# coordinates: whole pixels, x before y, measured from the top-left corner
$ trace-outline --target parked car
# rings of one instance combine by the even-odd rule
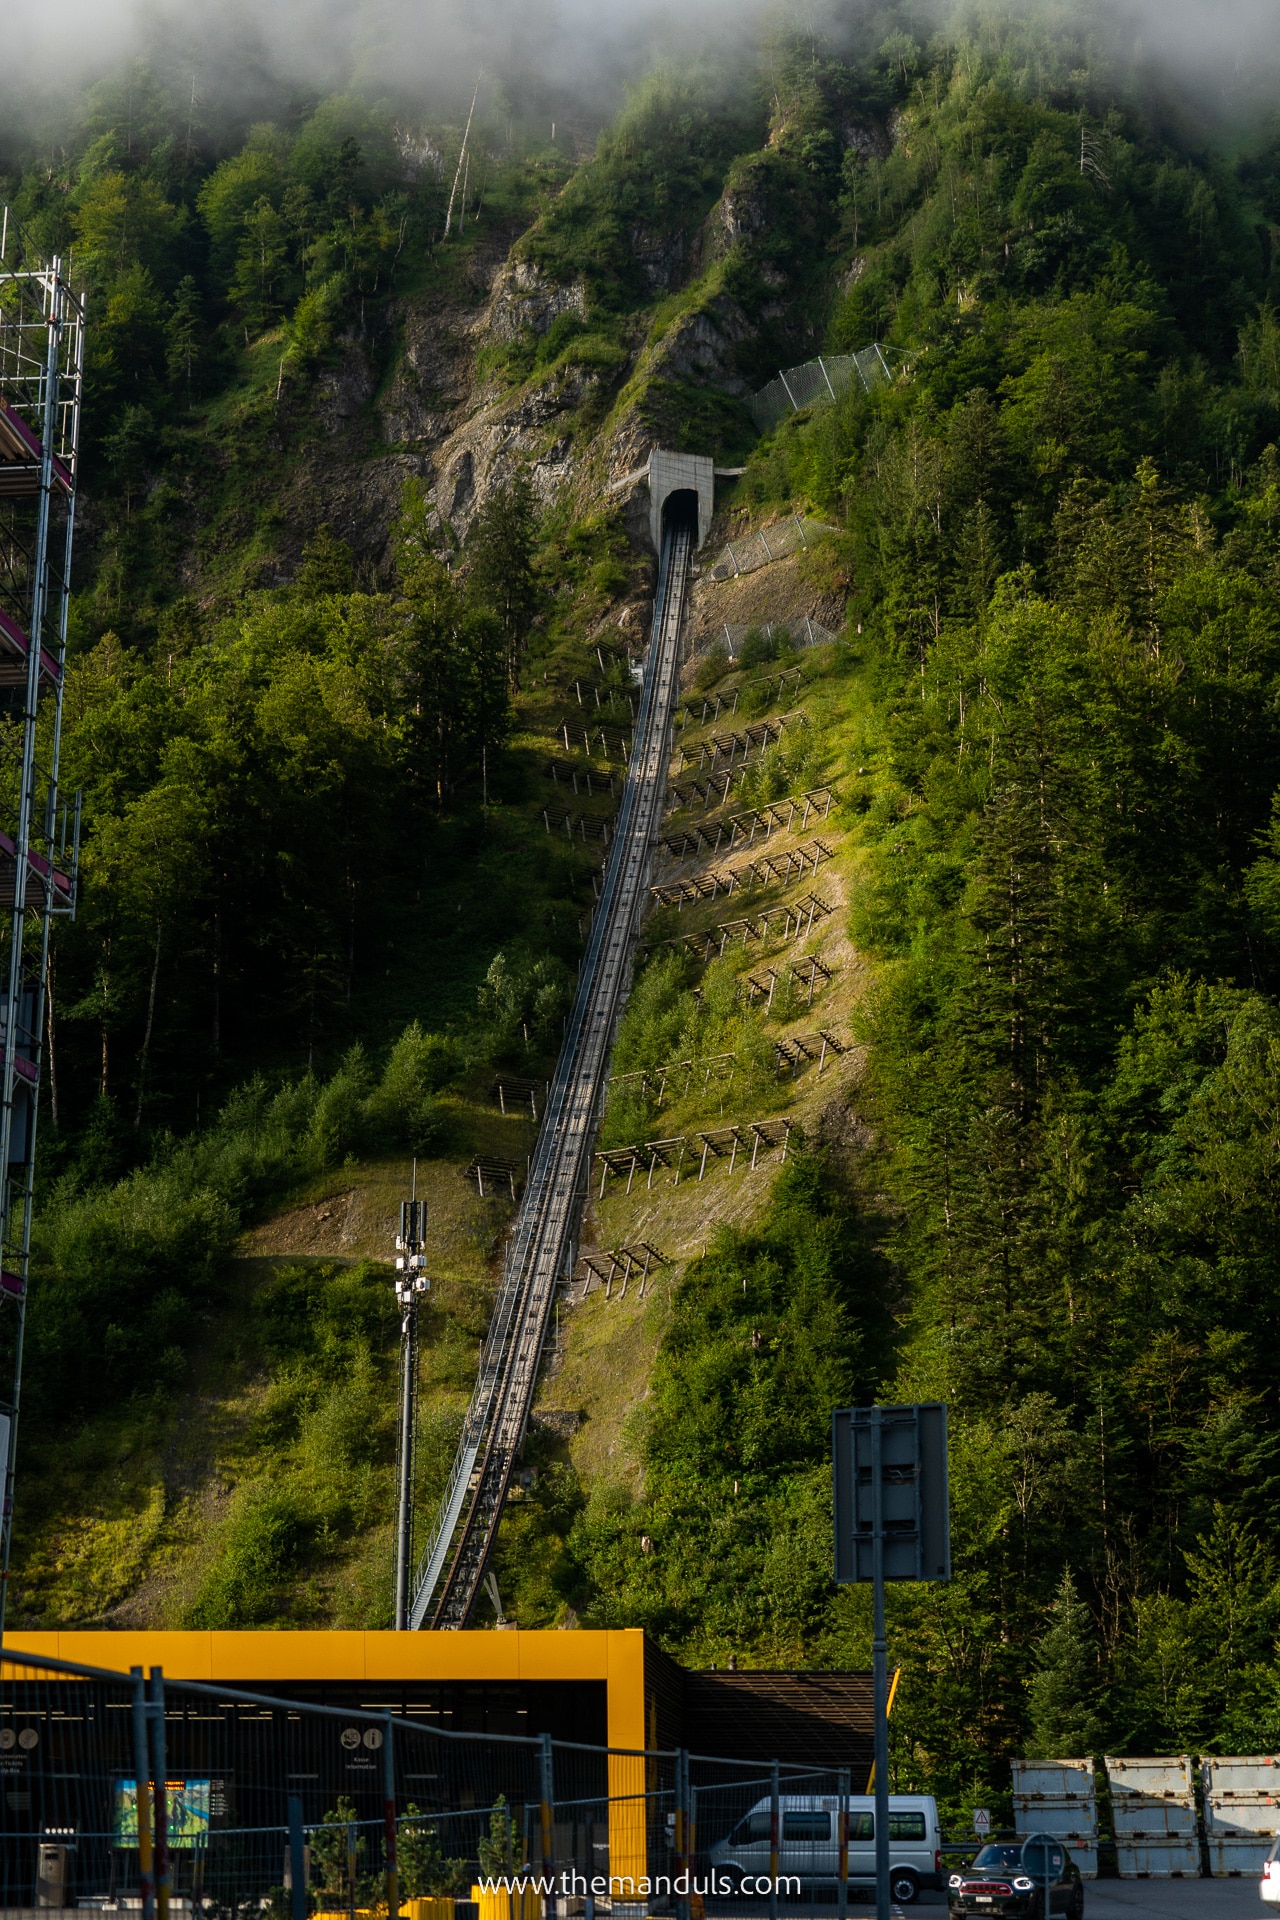
[[[836,1884],[839,1868],[838,1797],[780,1795],[779,1876],[797,1879],[803,1889]],[[890,1887],[893,1900],[903,1905],[913,1902],[921,1889],[942,1887],[941,1840],[936,1803],[931,1795],[890,1795],[889,1800]],[[715,1891],[748,1892],[746,1884],[770,1873],[770,1798],[759,1799],[726,1837],[709,1848],[709,1858],[718,1880],[731,1883]],[[873,1796],[848,1797],[849,1884],[862,1888],[875,1884],[875,1804]]]
[[[969,1867],[951,1873],[947,1879],[948,1910],[953,1920],[972,1915],[1026,1916],[1026,1920],[1046,1920],[1046,1865],[1049,1891],[1048,1914],[1080,1920],[1084,1910],[1084,1889],[1080,1873],[1061,1842],[1048,1835],[1038,1834],[1016,1843],[991,1843],[984,1846]]]
[[[1262,1876],[1259,1890],[1261,1899],[1264,1903],[1280,1905],[1280,1838],[1273,1843],[1262,1869]]]

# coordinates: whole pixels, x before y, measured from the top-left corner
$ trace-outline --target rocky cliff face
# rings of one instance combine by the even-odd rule
[[[551,285],[531,264],[492,249],[472,255],[469,276],[483,296],[477,304],[430,305],[404,300],[387,312],[383,339],[348,338],[313,390],[312,416],[328,443],[309,457],[295,485],[294,516],[311,525],[328,521],[381,571],[389,560],[387,540],[407,479],[421,482],[440,516],[443,546],[463,540],[488,490],[518,464],[527,468],[543,505],[550,505],[575,478],[574,436],[565,423],[581,414],[601,388],[603,375],[589,366],[554,367],[545,377],[512,390],[483,372],[482,349],[506,347],[527,334],[542,335],[560,314],[586,315],[584,288]],[[380,387],[374,369],[379,350],[392,362]]]
[[[567,353],[514,387],[492,370],[539,341],[564,317],[595,327],[588,287],[581,278],[554,279],[522,249],[520,235],[495,236],[472,244],[459,297],[447,304],[402,300],[385,315],[379,339],[351,338],[316,387],[313,413],[327,443],[306,461],[296,483],[295,516],[309,525],[328,520],[382,571],[389,564],[388,537],[407,479],[422,484],[439,516],[442,552],[460,544],[490,489],[521,465],[547,508],[571,494],[584,511],[617,479],[643,466],[656,443],[714,451],[703,400],[733,408],[769,375],[753,364],[816,325],[782,236],[789,216],[812,213],[806,188],[795,189],[767,150],[736,163],[717,202],[691,241],[636,224],[628,241],[655,301],[684,286],[682,310],[604,318],[611,345],[602,353]],[[864,157],[887,150],[888,138],[875,127],[841,127],[838,140]],[[648,514],[642,488],[620,498],[632,537],[648,545]],[[840,263],[831,261],[831,285],[839,284]]]

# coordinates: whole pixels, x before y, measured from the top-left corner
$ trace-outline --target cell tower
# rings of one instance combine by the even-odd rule
[[[429,1290],[424,1248],[427,1222],[427,1202],[416,1197],[416,1160],[411,1198],[401,1203],[399,1234],[396,1239],[396,1297],[402,1313],[401,1366],[398,1435],[396,1553],[393,1623],[401,1631],[409,1626],[409,1583],[411,1570],[417,1373],[416,1310],[420,1297]]]
[[[69,810],[59,796],[58,776],[83,364],[84,309],[58,257],[46,261],[32,250],[5,208],[0,215],[0,1381],[11,1363],[12,1381],[6,1404],[0,1386],[0,1456],[5,1468],[0,1542],[0,1635],[3,1631],[11,1544],[14,1478],[32,1218],[34,1157],[50,932],[54,915],[73,915],[78,885],[79,795]]]

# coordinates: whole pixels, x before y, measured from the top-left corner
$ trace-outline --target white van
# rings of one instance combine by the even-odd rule
[[[838,1796],[779,1795],[780,1831],[778,1874],[798,1879],[804,1888],[838,1881]],[[890,1795],[889,1800],[890,1884],[892,1899],[901,1905],[913,1902],[922,1888],[942,1888],[941,1839],[936,1803],[932,1795]],[[733,1882],[722,1891],[747,1891],[742,1882],[770,1875],[770,1798],[759,1799],[728,1835],[709,1849],[710,1864],[718,1877]],[[849,1884],[862,1887],[875,1885],[874,1797],[848,1796]]]

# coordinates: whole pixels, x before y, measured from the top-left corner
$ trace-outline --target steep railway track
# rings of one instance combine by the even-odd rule
[[[459,1629],[467,1626],[487,1567],[530,1409],[558,1279],[569,1269],[613,1034],[646,901],[653,848],[663,814],[679,668],[679,643],[688,568],[695,536],[692,527],[673,522],[664,534],[649,656],[624,791],[579,983],[521,1207],[510,1238],[502,1281],[450,1481],[419,1566],[408,1618],[411,1628]]]

